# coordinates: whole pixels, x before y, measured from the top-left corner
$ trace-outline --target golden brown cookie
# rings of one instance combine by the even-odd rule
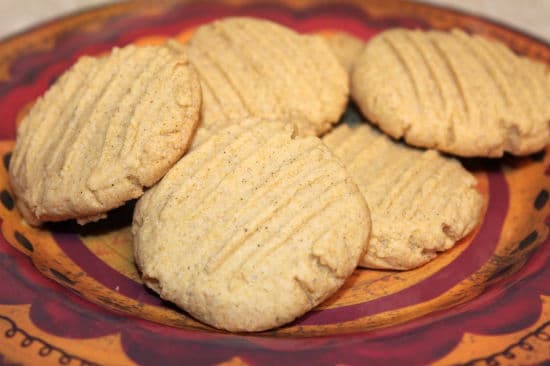
[[[350,72],[351,72],[353,64],[365,47],[365,42],[358,38],[346,32],[336,32],[326,37],[327,41],[333,52],[343,67]]]
[[[351,273],[366,250],[370,224],[369,212],[363,197],[341,163],[317,137],[292,138],[292,126],[270,121],[243,121],[218,132],[179,161],[160,182],[141,197],[134,212],[133,232],[136,263],[141,270],[144,282],[163,298],[176,304],[198,319],[215,327],[233,331],[260,331],[287,323],[311,309],[337,290]]]
[[[444,157],[433,150],[424,151],[395,142],[374,128],[364,124],[351,128],[344,124],[339,126],[323,137],[323,142],[341,159],[359,187],[370,208],[372,221],[372,230],[368,250],[360,262],[361,266],[372,268],[397,269],[411,269],[419,266],[436,257],[437,253],[447,250],[472,230],[479,221],[483,199],[476,189],[476,180],[456,159]]]
[[[74,218],[83,223],[103,217],[105,212],[141,195],[144,188],[155,184],[185,152],[198,122],[201,98],[200,86],[197,75],[184,53],[162,46],[137,47],[129,46],[121,49],[115,48],[109,55],[99,58],[84,56],[59,78],[43,96],[38,99],[20,126],[9,170],[11,185],[17,197],[17,204],[28,222],[35,224],[45,221],[57,221]]]
[[[502,43],[475,35],[471,36],[457,29],[450,32],[395,29],[384,32],[371,40],[357,60],[352,75],[352,95],[366,117],[394,138],[403,137],[409,144],[436,149],[461,156],[476,156],[499,157],[506,151],[518,155],[524,155],[543,149],[550,141],[550,75],[546,65],[515,54]]]
[[[347,103],[349,91],[347,74],[322,37],[313,35],[300,35],[290,29],[269,21],[245,17],[239,18],[229,18],[207,24],[198,28],[186,47],[190,60],[199,72],[203,94],[203,103],[201,113],[201,124],[194,147],[206,136],[224,127],[228,121],[250,116],[270,118],[279,117],[292,120],[301,136],[322,134],[330,129],[332,124],[338,121]]]

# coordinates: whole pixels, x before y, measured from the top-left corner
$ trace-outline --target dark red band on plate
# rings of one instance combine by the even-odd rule
[[[163,302],[159,297],[149,293],[143,285],[132,280],[115,270],[101,260],[85,246],[78,235],[71,233],[60,233],[53,232],[53,236],[60,247],[68,256],[73,261],[91,277],[109,289],[114,290],[125,296],[150,305],[162,306]]]

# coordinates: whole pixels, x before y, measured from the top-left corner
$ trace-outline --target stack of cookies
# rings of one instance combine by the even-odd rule
[[[456,30],[452,32],[397,30],[385,31],[367,43],[341,33],[327,40],[315,35],[300,35],[280,25],[252,18],[229,18],[201,26],[186,45],[171,40],[162,46],[116,48],[105,57],[82,57],[35,104],[19,128],[9,173],[18,208],[29,224],[75,219],[82,224],[104,218],[108,211],[138,197],[132,228],[135,259],[146,285],[202,322],[231,331],[260,331],[286,324],[313,308],[337,290],[357,267],[407,270],[423,265],[467,235],[480,221],[483,202],[475,179],[454,156],[499,157],[506,151],[521,156],[544,148],[550,140],[550,77],[545,65],[517,56],[500,43]],[[338,123],[348,103],[349,93],[366,119],[353,125]]]

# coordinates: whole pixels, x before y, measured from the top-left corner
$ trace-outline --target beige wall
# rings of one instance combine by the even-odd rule
[[[421,0],[426,3],[437,4],[462,10],[486,16],[493,19],[512,25],[514,27],[542,38],[550,42],[550,0]]]

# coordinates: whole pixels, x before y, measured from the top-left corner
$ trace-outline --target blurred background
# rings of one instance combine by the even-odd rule
[[[423,2],[445,6],[485,16],[510,25],[544,39],[550,42],[550,0],[423,0]],[[56,17],[87,8],[115,2],[111,0],[0,0],[0,38],[19,32],[33,25]]]

